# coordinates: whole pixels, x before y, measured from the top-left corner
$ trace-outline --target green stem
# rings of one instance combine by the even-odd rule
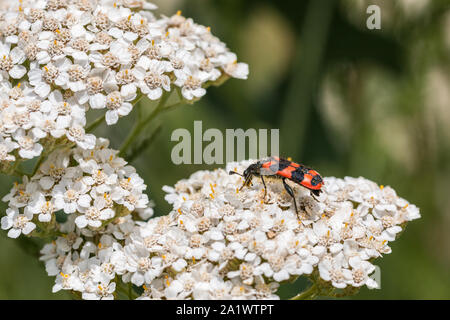
[[[12,175],[19,176],[17,177],[21,178],[25,175],[27,176],[29,175],[22,170],[21,171],[20,165],[22,161],[20,159],[16,159],[15,163],[14,164],[11,169],[9,174]]]
[[[184,105],[183,100],[182,100],[178,102],[167,106],[162,109],[161,112],[161,113],[165,113],[166,112],[171,111],[183,105]]]
[[[291,300],[310,300],[317,296],[318,292],[318,287],[316,283],[313,283],[309,288],[295,296],[290,299]]]
[[[139,155],[150,145],[151,145],[161,131],[162,128],[160,124],[153,132],[149,137],[145,139],[138,145],[134,148],[132,148],[130,153],[127,156],[127,162],[131,162]]]
[[[46,155],[42,154],[41,154],[30,176],[34,176],[38,170],[40,166],[46,157]]]
[[[85,132],[89,133],[91,132],[99,126],[105,119],[105,115],[102,115],[96,119],[91,123],[87,126]]]
[[[55,215],[53,215],[51,221],[47,223],[46,223],[39,221],[39,217],[34,217],[32,221],[34,222],[36,226],[41,230],[39,232],[36,228],[30,235],[30,236],[38,238],[47,239],[45,240],[56,238],[54,237],[61,236],[65,236],[62,232],[58,230],[57,225],[56,219]]]
[[[29,175],[21,170],[17,169],[15,170],[14,170],[13,174],[16,175],[21,178],[24,176],[28,176]]]
[[[127,138],[121,148],[119,154],[120,157],[124,157],[127,151],[132,144],[146,126],[160,113],[164,106],[170,96],[170,92],[165,92],[161,98],[158,104],[154,110],[144,119],[139,121]]]

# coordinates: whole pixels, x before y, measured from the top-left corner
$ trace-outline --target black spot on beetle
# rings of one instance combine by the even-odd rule
[[[322,178],[318,175],[316,175],[312,178],[311,183],[314,187],[315,186],[322,182]]]
[[[291,165],[291,162],[287,160],[283,159],[280,158],[279,165],[278,163],[279,167],[278,170],[283,170]]]

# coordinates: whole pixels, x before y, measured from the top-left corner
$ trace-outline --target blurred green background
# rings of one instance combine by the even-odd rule
[[[323,176],[362,176],[382,184],[392,186],[400,196],[420,207],[422,218],[409,224],[405,233],[392,244],[393,253],[375,262],[381,267],[381,290],[362,289],[353,299],[450,299],[450,1],[446,0],[316,0],[312,1],[228,0],[162,0],[153,2],[160,6],[159,13],[171,15],[180,9],[184,16],[192,17],[196,22],[207,26],[238,55],[239,60],[250,64],[249,80],[230,80],[220,87],[211,87],[201,101],[165,114],[158,120],[162,128],[152,145],[132,162],[148,185],[148,193],[155,203],[157,215],[165,214],[171,209],[164,200],[163,185],[170,185],[198,170],[220,167],[199,165],[174,165],[171,161],[171,150],[176,143],[170,141],[172,131],[179,127],[193,131],[193,120],[203,120],[203,129],[218,128],[224,132],[226,128],[280,128],[280,154],[318,169]],[[4,231],[0,234],[0,299],[46,299],[71,298],[67,293],[51,294],[54,278],[47,277],[42,264],[22,251],[15,240],[7,239]],[[95,133],[110,139],[117,149],[132,126],[135,117],[133,113],[111,128],[99,127]],[[372,3],[381,7],[381,30],[368,30],[366,26],[367,8]],[[305,283],[301,281],[281,292],[283,299],[295,295]],[[11,186],[12,178],[1,176],[0,195],[6,194]]]

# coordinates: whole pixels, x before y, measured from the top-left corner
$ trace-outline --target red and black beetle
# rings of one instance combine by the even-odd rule
[[[259,176],[264,186],[265,193],[263,198],[265,199],[267,192],[266,184],[263,177],[264,175],[277,177],[282,179],[284,187],[289,195],[293,198],[296,211],[298,215],[298,211],[293,189],[286,183],[286,179],[290,180],[310,190],[312,195],[319,196],[324,182],[322,178],[318,172],[312,169],[285,159],[277,157],[271,157],[265,160],[261,160],[247,167],[243,174],[234,171],[230,171],[229,174],[236,174],[241,176],[245,179],[243,184],[240,189],[250,184],[253,176]]]

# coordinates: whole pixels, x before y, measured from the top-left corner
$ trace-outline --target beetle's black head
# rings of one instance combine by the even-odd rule
[[[251,183],[252,177],[255,175],[260,175],[261,164],[262,163],[258,162],[248,166],[244,171],[243,174],[241,174],[235,171],[229,171],[229,174],[236,174],[242,176],[244,179],[245,180],[241,188],[241,189],[245,186],[249,186]]]
[[[253,175],[259,175],[261,166],[260,162],[258,162],[248,166],[244,171],[243,174],[241,174],[235,171],[229,171],[229,174],[236,174],[241,176],[245,178],[247,178]]]
[[[244,171],[243,176],[245,177],[249,177],[251,175],[258,175],[260,174],[260,170],[261,166],[259,162],[252,164]]]

